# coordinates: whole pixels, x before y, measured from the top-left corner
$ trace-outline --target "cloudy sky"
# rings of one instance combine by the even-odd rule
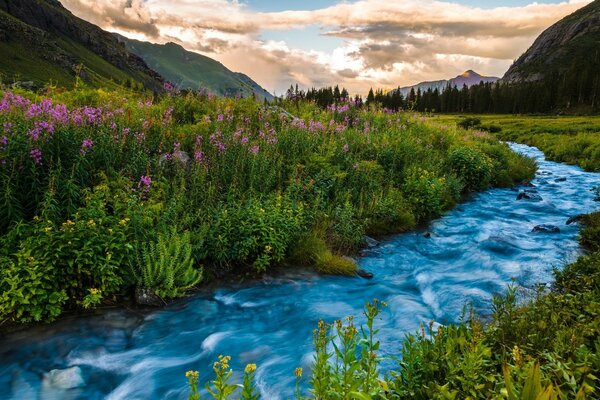
[[[391,88],[419,82],[453,77],[468,69],[473,69],[483,75],[502,76],[514,59],[524,52],[545,28],[592,0],[573,0],[533,2],[529,0],[455,0],[441,1],[419,0],[220,0],[62,0],[63,4],[76,15],[109,30],[134,38],[158,43],[175,42],[189,49],[219,60],[232,70],[246,73],[269,91],[280,94],[293,82],[305,87],[341,84],[354,93],[366,93],[369,88]]]

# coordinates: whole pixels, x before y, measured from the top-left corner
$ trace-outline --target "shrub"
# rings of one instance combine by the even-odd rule
[[[458,126],[463,129],[469,129],[473,128],[478,127],[481,125],[481,119],[478,117],[466,117],[457,122]]]
[[[333,211],[331,217],[331,223],[329,231],[329,238],[331,243],[334,248],[342,252],[350,252],[359,249],[361,245],[364,232],[363,226],[357,218],[356,211],[350,202],[346,201],[341,205],[336,206]]]
[[[380,199],[376,202],[374,210],[368,222],[367,231],[370,234],[380,235],[406,231],[414,228],[416,224],[415,217],[412,212],[409,204],[400,190],[392,188]]]
[[[466,191],[472,191],[487,187],[489,185],[492,173],[492,164],[488,157],[476,150],[468,147],[461,147],[453,149],[449,154],[448,159],[448,166],[464,183]]]
[[[195,268],[194,261],[192,257],[192,249],[189,232],[178,233],[173,228],[170,232],[158,234],[156,242],[141,243],[133,271],[138,288],[149,289],[162,298],[174,298],[183,296],[187,290],[199,283],[202,277],[202,271]]]
[[[72,219],[59,224],[36,217],[32,223],[20,227],[12,239],[12,243],[18,243],[18,251],[14,254],[6,254],[2,259],[7,268],[3,271],[4,279],[0,279],[0,289],[2,293],[2,315],[6,318],[21,322],[45,320],[50,321],[59,315],[64,306],[72,308],[83,306],[87,308],[99,303],[103,296],[116,294],[122,289],[132,248],[128,239],[128,221],[108,214],[100,191],[87,191],[85,197],[86,205],[78,210]]]
[[[419,168],[414,168],[409,173],[403,186],[403,190],[414,211],[418,221],[437,216],[441,214],[444,209],[444,198],[446,190],[446,179],[442,177],[438,177],[435,173]]]

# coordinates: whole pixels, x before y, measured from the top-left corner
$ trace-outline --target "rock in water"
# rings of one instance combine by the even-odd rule
[[[58,389],[65,390],[84,386],[85,382],[82,376],[81,369],[77,366],[65,369],[56,369],[52,370],[44,375],[44,384],[54,389]]]
[[[519,193],[516,199],[519,200],[523,199],[535,201],[539,201],[543,200],[541,196],[530,191],[525,191]]]
[[[556,226],[552,225],[544,224],[543,225],[539,225],[534,227],[532,231],[532,232],[543,233],[560,233],[560,229]]]
[[[363,242],[367,247],[372,248],[377,246],[378,244],[379,246],[379,241],[378,241],[375,239],[365,235],[363,237]]]
[[[163,300],[153,291],[149,289],[140,288],[136,288],[135,293],[135,300],[137,305],[144,306],[148,306],[157,307],[163,305]]]
[[[357,271],[357,275],[363,278],[367,279],[371,279],[374,277],[373,273],[370,272],[362,269],[358,269]]]
[[[431,233],[427,231],[427,233],[426,231],[423,235],[424,238],[431,238]]]
[[[567,178],[565,177],[561,177],[556,179],[555,178],[555,182],[563,182],[567,181]]]
[[[583,221],[585,219],[586,215],[582,214],[575,216],[568,219],[566,223],[566,225],[569,225],[573,223],[579,223]]]
[[[521,182],[521,186],[528,187],[535,187],[534,183],[533,185],[529,180],[525,180]]]

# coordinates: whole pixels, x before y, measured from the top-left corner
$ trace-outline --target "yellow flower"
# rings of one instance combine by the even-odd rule
[[[99,289],[95,288],[90,288],[89,291],[91,295],[96,295],[101,293],[101,291]]]
[[[247,364],[245,368],[245,372],[246,374],[250,374],[256,371],[256,364]]]
[[[121,225],[125,225],[131,220],[128,218],[123,218],[125,219],[120,220],[119,224]]]
[[[378,380],[379,384],[383,391],[387,393],[388,391],[389,393],[389,387],[386,381],[382,380]]]
[[[295,369],[294,373],[296,377],[297,378],[301,378],[302,376],[303,371],[302,368],[299,367]]]
[[[46,232],[48,232],[52,231],[52,227],[48,227],[44,228],[45,233]]]
[[[269,245],[266,245],[265,247],[265,251],[266,253],[270,253],[272,249],[273,248]]]
[[[96,224],[94,220],[92,219],[90,219],[87,223],[88,225],[93,227],[97,225]]]
[[[199,376],[199,372],[197,371],[190,370],[186,372],[185,376],[189,379],[193,380],[197,380]]]

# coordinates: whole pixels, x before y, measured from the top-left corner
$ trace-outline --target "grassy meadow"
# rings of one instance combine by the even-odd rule
[[[510,186],[534,175],[534,162],[516,154],[490,134],[431,124],[423,115],[358,108],[349,103],[323,110],[310,103],[284,105],[294,116],[280,107],[266,107],[250,99],[217,98],[208,93],[182,94],[170,88],[160,99],[134,92],[81,88],[70,91],[50,90],[44,97],[30,92],[4,90],[0,92],[0,302],[0,324],[51,321],[66,311],[72,312],[125,301],[136,292],[159,302],[184,295],[187,290],[204,282],[230,277],[241,279],[281,268],[314,268],[323,273],[356,274],[356,264],[346,256],[361,248],[365,234],[380,235],[409,230],[449,209],[466,194],[493,186]]]
[[[529,116],[507,115],[437,115],[431,119],[444,124],[459,123],[469,118],[474,118],[480,120],[480,124],[472,128],[494,133],[500,140],[513,141],[530,145],[540,148],[550,160],[578,165],[587,171],[600,172],[600,116]]]

